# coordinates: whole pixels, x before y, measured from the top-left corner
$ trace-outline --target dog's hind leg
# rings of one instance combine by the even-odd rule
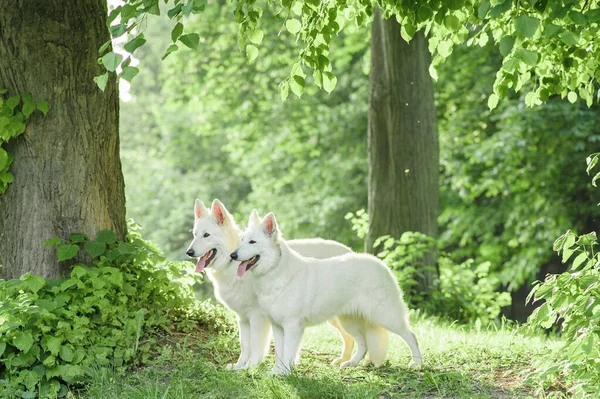
[[[247,367],[254,367],[262,362],[270,344],[271,332],[271,324],[265,315],[260,312],[256,312],[250,316],[250,327],[251,331],[250,344],[250,355]]]
[[[368,358],[365,363],[365,365],[373,364],[377,367],[381,366],[385,360],[387,355],[388,339],[388,331],[382,327],[369,323],[366,327],[366,337],[368,352]]]
[[[414,333],[411,331],[408,320],[408,308],[403,302],[399,301],[396,303],[388,303],[388,307],[384,308],[376,308],[369,317],[369,321],[382,327],[398,335],[403,339],[410,349],[412,360],[408,366],[418,366],[422,364],[422,358],[417,339]]]
[[[336,329],[339,333],[343,343],[342,353],[339,358],[334,359],[331,363],[333,365],[337,365],[350,359],[354,345],[354,340],[352,336],[346,332],[340,324],[339,318],[333,318],[327,322]]]
[[[342,315],[338,316],[341,326],[355,339],[357,346],[357,350],[350,360],[345,361],[340,364],[340,367],[353,367],[357,366],[367,353],[367,343],[365,333],[365,328],[364,321],[360,318],[355,316]]]
[[[241,353],[238,360],[235,364],[228,364],[226,367],[227,370],[235,370],[245,368],[247,363],[250,356],[250,340],[251,336],[250,321],[246,318],[242,318],[238,316],[239,337],[241,349]]]

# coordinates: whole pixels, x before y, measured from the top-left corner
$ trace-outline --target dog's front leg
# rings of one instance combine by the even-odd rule
[[[282,327],[273,323],[272,326],[275,343],[275,364],[271,372],[272,375],[275,375],[284,373],[283,361],[284,351],[284,331]]]
[[[226,367],[227,370],[236,370],[240,369],[245,368],[247,363],[250,356],[250,344],[251,334],[250,321],[245,318],[238,317],[239,337],[241,349],[241,353],[238,360],[235,364],[228,364]]]
[[[284,328],[284,351],[282,362],[283,360],[283,368],[282,372],[285,374],[289,374],[294,366],[298,357],[299,350],[302,337],[304,330],[302,326],[295,324],[291,325],[286,325]]]
[[[250,337],[250,355],[247,367],[254,367],[262,362],[266,352],[267,352],[271,337],[270,330],[271,325],[267,317],[261,312],[256,312],[250,316],[251,339]]]

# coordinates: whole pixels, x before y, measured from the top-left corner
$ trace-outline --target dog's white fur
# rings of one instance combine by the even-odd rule
[[[276,363],[272,373],[289,373],[297,358],[302,334],[307,326],[318,324],[337,316],[341,322],[348,318],[362,318],[363,326],[357,326],[358,331],[348,331],[357,340],[358,350],[348,365],[356,365],[366,353],[369,335],[379,335],[384,328],[397,334],[407,343],[412,355],[411,365],[421,365],[422,360],[416,337],[410,329],[408,310],[395,277],[384,263],[372,255],[352,253],[322,260],[304,257],[289,246],[281,237],[274,214],[270,213],[259,223],[254,219],[243,237],[241,246],[232,254],[232,258],[241,260],[240,269],[254,275],[252,281],[260,306],[272,323],[275,339]],[[365,330],[365,326],[376,326],[371,330]]]
[[[214,285],[216,298],[235,313],[238,321],[240,342],[242,350],[238,362],[228,365],[227,369],[239,369],[254,366],[262,362],[270,341],[270,322],[261,310],[251,282],[252,276],[248,274],[238,278],[236,272],[240,262],[231,261],[230,254],[241,242],[242,232],[237,226],[232,216],[218,199],[215,199],[209,211],[200,200],[196,200],[194,210],[195,219],[193,231],[194,238],[187,251],[188,255],[198,257],[197,272],[201,272],[207,265],[206,273]],[[290,240],[289,245],[301,253],[317,258],[325,258],[351,252],[350,248],[336,241],[317,239]],[[340,332],[343,343],[342,355],[331,363],[336,364],[345,364],[351,356],[355,340],[345,330],[354,331],[361,328],[362,323],[359,319],[347,318],[340,320],[333,318],[328,322]],[[387,335],[372,336],[370,356],[372,361],[378,365],[384,361],[387,349]],[[254,210],[250,219],[252,223],[260,222],[258,215]],[[212,259],[206,259],[212,249],[217,252]]]

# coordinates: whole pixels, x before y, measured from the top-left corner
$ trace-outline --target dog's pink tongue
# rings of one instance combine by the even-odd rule
[[[237,270],[237,275],[240,277],[244,274],[248,265],[250,261],[251,260],[246,260],[248,261],[241,262]]]
[[[199,258],[198,259],[195,271],[199,273],[200,272],[202,272],[206,265],[207,254],[206,254]]]

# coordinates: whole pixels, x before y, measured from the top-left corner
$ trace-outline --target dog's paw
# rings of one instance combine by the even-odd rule
[[[238,370],[246,368],[246,364],[231,363],[226,365],[225,370],[231,371],[234,370]]]
[[[341,357],[334,359],[331,363],[331,365],[338,365],[342,363],[342,362],[346,360],[345,359]]]
[[[369,358],[368,358],[364,360],[363,365],[364,366],[366,367],[371,365],[374,364],[372,360]]]
[[[358,363],[351,360],[343,362],[340,364],[340,368],[355,367],[359,364]]]
[[[408,367],[411,368],[417,368],[421,366],[422,366],[422,359],[420,358],[413,358],[409,364]]]
[[[229,371],[234,370],[234,368],[235,364],[233,363],[229,363],[231,364],[227,364],[225,368],[225,370]]]

